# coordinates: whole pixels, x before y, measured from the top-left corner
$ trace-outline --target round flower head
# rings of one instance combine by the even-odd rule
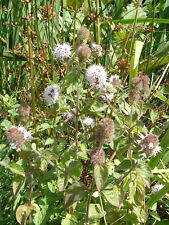
[[[54,84],[47,86],[47,87],[44,91],[43,95],[45,100],[49,103],[51,104],[55,104],[59,99],[60,92],[60,88],[55,84]]]
[[[90,57],[91,53],[91,52],[90,48],[85,44],[83,44],[79,46],[76,50],[76,52],[80,60],[81,59],[82,61],[82,59]]]
[[[109,80],[109,81],[114,87],[119,88],[121,87],[121,81],[118,75],[114,75],[110,77]]]
[[[54,52],[56,58],[60,60],[63,60],[70,57],[71,55],[71,46],[69,44],[65,43],[63,44],[59,44],[55,47]]]
[[[82,27],[78,30],[77,35],[77,37],[81,40],[88,40],[89,38],[89,36],[90,34],[88,29],[84,27]]]
[[[129,95],[129,99],[131,103],[135,102],[135,101],[140,99],[140,92],[136,90],[130,90]]]
[[[158,137],[156,135],[150,134],[149,134],[140,141],[138,142],[142,149],[146,154],[146,155],[152,157],[150,156],[155,156],[156,154],[162,150],[160,146],[158,146],[159,140],[158,142]]]
[[[147,92],[149,90],[150,78],[148,76],[145,76],[141,77],[143,89],[143,91]]]
[[[19,127],[12,126],[7,132],[7,137],[10,142],[10,146],[11,144],[12,148],[18,150],[16,151],[20,151],[26,141],[29,141],[31,137],[31,132],[26,130],[25,128],[21,126]]]
[[[91,152],[91,162],[94,164],[104,164],[105,162],[105,153],[103,149],[101,148],[102,149],[97,148],[95,149]]]
[[[92,53],[100,57],[102,56],[102,47],[99,45],[95,43],[93,43],[92,46]]]
[[[108,118],[106,118],[102,119],[99,123],[98,128],[95,135],[96,141],[100,142],[101,143],[111,142],[113,140],[114,136],[114,123],[112,119]]]
[[[88,67],[86,74],[86,78],[88,82],[89,82],[91,86],[95,87],[97,89],[101,89],[106,82],[107,77],[107,73],[104,67],[97,65],[92,65]]]
[[[163,184],[156,184],[156,185],[152,187],[152,193],[154,194],[160,191],[164,186]]]
[[[25,103],[24,103],[22,104],[21,104],[18,110],[19,114],[19,117],[20,121],[27,121],[29,119],[30,113],[30,106]]]
[[[89,117],[88,117],[83,120],[83,124],[86,126],[88,126],[92,128],[94,128],[95,124],[94,119],[93,119]]]
[[[115,87],[110,83],[106,82],[102,88],[100,89],[103,90],[104,94],[105,95],[101,95],[101,97],[103,100],[107,100],[112,101],[114,97],[114,93],[117,91],[113,88]]]
[[[76,117],[76,108],[73,108],[70,112],[66,112],[63,114],[66,118],[66,122],[74,121],[75,123]]]
[[[140,77],[134,77],[133,79],[132,77],[131,87],[132,89],[139,90],[139,91],[143,89],[143,86],[142,81]]]

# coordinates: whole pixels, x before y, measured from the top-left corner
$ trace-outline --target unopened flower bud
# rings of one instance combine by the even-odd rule
[[[114,123],[112,119],[108,118],[106,118],[102,119],[99,123],[98,130],[96,132],[95,137],[96,135],[96,140],[101,143],[111,142],[113,140],[114,136]]]
[[[85,59],[83,58],[87,58],[91,56],[91,51],[89,47],[85,44],[83,44],[79,46],[76,50],[76,52],[80,60]]]
[[[82,27],[78,30],[77,35],[77,37],[81,40],[88,40],[89,38],[89,36],[90,34],[88,29],[84,27]]]
[[[24,122],[28,120],[30,115],[30,106],[25,103],[21,104],[18,110],[19,114],[19,118],[21,122],[22,120]]]
[[[136,90],[140,90],[139,91],[143,89],[142,81],[140,77],[134,77],[132,80],[131,84],[131,88]]]
[[[91,162],[94,164],[104,164],[105,162],[105,153],[103,149],[101,148],[102,149],[97,148],[93,150],[91,154]]]
[[[129,94],[129,99],[131,103],[135,102],[135,101],[140,99],[140,92],[136,90],[131,90]]]
[[[141,77],[143,89],[143,91],[147,92],[149,90],[150,78],[148,76],[145,76]]]

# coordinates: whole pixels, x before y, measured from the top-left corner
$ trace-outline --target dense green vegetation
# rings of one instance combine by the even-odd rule
[[[1,0],[0,7],[0,117],[0,225],[28,224],[43,225],[49,224],[76,225],[142,224],[163,225],[168,224],[169,216],[169,150],[169,78],[168,74],[169,60],[169,1],[163,0],[130,1],[125,0],[18,0]]]

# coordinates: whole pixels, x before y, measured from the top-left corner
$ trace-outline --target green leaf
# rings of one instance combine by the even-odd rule
[[[24,170],[22,166],[15,163],[12,163],[10,166],[10,170],[14,173],[22,176],[25,177],[25,175]]]
[[[131,161],[129,160],[125,160],[121,162],[116,168],[117,171],[125,171],[129,169],[130,169],[131,165]]]
[[[145,23],[143,24],[148,23],[153,23],[154,20],[154,23],[162,23],[167,24],[169,23],[169,19],[165,19],[149,18],[138,18],[137,21],[137,23]],[[135,19],[121,19],[119,20],[112,20],[113,23],[118,24],[118,23],[125,24],[133,24],[133,23]]]
[[[71,6],[74,8],[72,9],[77,9],[81,7],[84,1],[85,0],[66,0],[67,7],[68,5],[69,7]]]
[[[77,220],[75,216],[76,215],[67,214],[65,218],[62,219],[61,224],[62,225],[73,225],[77,224]]]
[[[153,124],[158,118],[159,116],[159,113],[157,111],[151,110],[150,117],[152,121]]]
[[[54,144],[55,138],[50,138],[52,137],[48,138],[45,142],[45,145],[49,145]]]
[[[24,185],[25,184],[25,180],[22,176],[16,175],[13,180],[12,187],[13,185],[13,189],[14,197],[16,197]]]
[[[151,195],[151,196],[147,203],[147,207],[150,208],[160,199],[167,193],[169,192],[169,183],[167,183],[161,190],[156,193],[157,194]]]
[[[133,52],[131,60],[130,73],[130,77],[129,84],[131,84],[131,82],[132,78],[137,76],[139,61],[141,53],[143,46],[144,43],[140,41],[135,41],[134,48],[133,47]]]
[[[90,204],[89,209],[89,219],[98,219],[103,217],[106,213],[105,211],[102,211],[100,204]]]
[[[22,225],[24,225],[27,218],[30,214],[31,212],[31,210],[30,206],[26,205],[21,205],[17,208],[16,213],[16,218],[18,223]]]
[[[76,161],[71,161],[68,168],[68,173],[74,177],[80,177],[80,176],[82,172],[83,167],[81,163],[82,162]]]
[[[110,188],[114,187],[113,188],[112,190],[103,190],[102,193],[104,198],[112,205],[117,207],[121,207],[123,205],[124,195],[124,191],[123,193],[122,188],[116,185],[112,186],[113,185],[109,185],[107,186],[106,187],[106,188]]]
[[[106,182],[108,177],[108,169],[106,165],[105,164],[101,165],[99,164],[95,164],[94,169],[94,177],[96,184],[96,188],[97,186],[98,191],[102,191],[101,190],[103,186]]]
[[[49,124],[47,123],[43,123],[37,126],[37,131],[43,131],[47,129],[53,127]]]
[[[71,185],[66,191],[66,194],[64,200],[64,208],[67,209],[74,203],[81,200],[84,196],[85,194],[85,192],[83,188],[77,184],[75,184]]]
[[[149,214],[154,218],[159,221],[161,221],[161,219],[159,215],[154,211],[151,212],[150,210]]]
[[[150,183],[150,178],[154,176],[153,175],[151,171],[151,170],[147,164],[141,164],[137,169],[136,167],[136,172],[137,176],[141,178],[143,180],[144,184],[144,185],[149,187]]]
[[[1,126],[4,131],[6,131],[12,127],[12,123],[11,122],[7,120],[3,120],[1,123]]]

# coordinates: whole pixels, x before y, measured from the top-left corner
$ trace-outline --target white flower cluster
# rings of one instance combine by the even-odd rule
[[[104,67],[97,65],[94,64],[94,65],[89,66],[86,72],[86,78],[88,82],[89,82],[91,86],[97,89],[101,89],[104,85],[106,83],[107,77],[107,73]]]
[[[154,194],[160,191],[164,186],[163,184],[156,184],[154,187],[153,185],[152,192]]]
[[[55,47],[54,52],[56,58],[62,60],[63,60],[70,57],[71,55],[71,46],[69,44],[65,43],[63,44],[59,44]]]
[[[121,87],[121,81],[118,75],[114,75],[110,77],[109,80],[110,83],[113,84],[114,87],[119,88]]]
[[[60,88],[55,84],[54,84],[47,86],[47,87],[44,91],[43,95],[45,100],[50,104],[55,104],[59,99],[60,92]]]
[[[23,145],[26,141],[30,140],[31,136],[31,132],[26,130],[23,126],[15,127],[17,126],[13,126],[8,130],[7,135],[7,137],[10,142],[10,146],[11,145],[13,149],[16,149],[16,151],[20,151]]]
[[[95,54],[100,57],[102,56],[102,47],[99,45],[95,43],[93,43],[92,46],[92,53]]]
[[[76,120],[76,108],[73,108],[70,112],[66,112],[63,114],[65,118],[66,116],[66,122],[71,122],[71,121],[75,122]]]
[[[102,100],[107,100],[112,101],[114,97],[114,95],[116,91],[116,90],[112,84],[108,82],[106,82],[102,88],[102,90],[104,93],[105,94],[100,96],[104,99]]]
[[[83,123],[84,125],[89,127],[94,128],[95,124],[94,119],[90,118],[91,117],[86,117],[83,121]]]
[[[142,139],[137,141],[141,148],[144,152],[142,155],[144,159],[145,158],[148,156],[155,156],[161,151],[162,151],[161,147],[158,144],[158,138],[157,136],[152,134],[148,134],[147,136],[143,137],[142,138]]]

